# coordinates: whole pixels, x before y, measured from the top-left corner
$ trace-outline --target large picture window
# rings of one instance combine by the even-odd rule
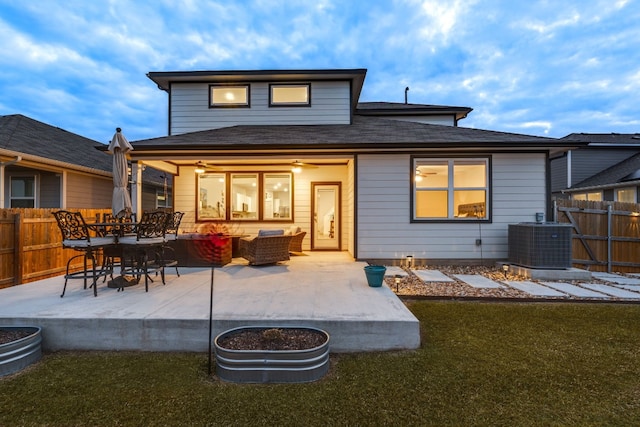
[[[20,177],[11,177],[10,182],[10,204],[12,208],[35,208],[36,182],[35,176],[24,176]]]
[[[413,220],[489,220],[489,173],[490,165],[489,158],[413,158],[414,177]]]
[[[197,221],[216,220],[249,221],[290,221],[294,219],[292,211],[293,201],[292,187],[293,181],[292,172],[260,172],[250,173],[228,172],[204,173],[198,175]]]
[[[275,220],[291,220],[291,174],[286,173],[282,174],[264,174],[264,198],[263,202],[264,210],[264,219]]]
[[[258,219],[259,210],[258,203],[258,174],[231,174],[231,200],[232,219],[236,220],[241,219]]]
[[[197,217],[201,220],[217,220],[226,219],[226,177],[224,173],[202,174],[198,175],[198,192]]]

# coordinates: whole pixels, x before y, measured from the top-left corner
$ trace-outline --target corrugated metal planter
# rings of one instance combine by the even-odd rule
[[[30,333],[27,336],[4,344],[0,344],[0,377],[15,373],[40,360],[42,355],[41,344],[42,340],[40,327],[36,327],[26,326],[22,327],[18,326],[0,326],[0,330],[11,331],[17,331]]]
[[[322,330],[309,327],[295,327],[289,326],[283,327],[263,326],[261,327],[244,327],[231,329],[222,333],[215,338],[216,372],[219,378],[225,381],[240,383],[300,383],[316,381],[321,378],[329,371],[329,334]],[[225,338],[234,334],[240,333],[244,330],[263,331],[275,328],[284,330],[289,329],[297,329],[308,330],[320,334],[324,337],[324,342],[316,347],[303,350],[242,350],[223,348],[219,343]]]

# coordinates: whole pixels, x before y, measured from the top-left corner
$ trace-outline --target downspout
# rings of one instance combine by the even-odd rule
[[[15,156],[14,159],[7,162],[0,162],[0,208],[5,208],[5,167],[13,165],[23,160],[21,156]]]

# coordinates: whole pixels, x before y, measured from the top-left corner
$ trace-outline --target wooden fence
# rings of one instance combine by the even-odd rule
[[[557,200],[554,205],[554,217],[558,223],[570,223],[573,227],[572,255],[574,267],[593,271],[620,272],[640,272],[640,205],[628,203]]]
[[[78,252],[62,248],[62,235],[52,214],[56,209],[0,209],[0,288],[2,288],[60,275],[65,273],[67,260]],[[111,212],[107,209],[73,209],[81,212],[86,219],[93,219],[98,214]],[[72,265],[74,271],[82,268],[82,261],[80,257],[77,264]]]

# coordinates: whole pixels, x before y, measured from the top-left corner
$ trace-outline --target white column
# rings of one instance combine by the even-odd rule
[[[5,203],[5,168],[4,164],[0,161],[0,209],[2,208],[6,208]]]
[[[142,165],[137,162],[132,162],[132,170],[131,174],[132,178],[131,190],[132,208],[132,212],[135,213],[138,220],[141,218],[142,212]]]

